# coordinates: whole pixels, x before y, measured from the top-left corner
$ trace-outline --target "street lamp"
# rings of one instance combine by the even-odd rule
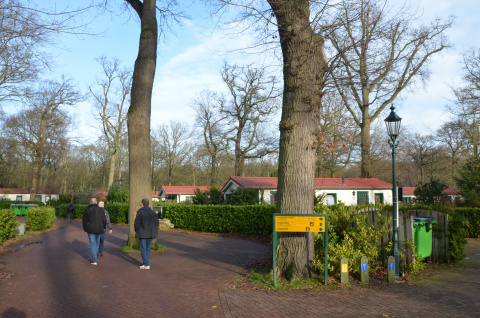
[[[393,105],[390,107],[391,111],[385,121],[387,132],[390,138],[389,144],[392,149],[393,181],[393,186],[392,190],[393,194],[393,245],[392,254],[394,258],[395,264],[395,279],[398,280],[400,279],[399,274],[399,260],[398,237],[398,203],[397,192],[396,175],[396,171],[395,150],[399,143],[396,140],[398,136],[400,131],[401,119],[394,111],[395,107]]]
[[[123,179],[124,178],[120,177],[119,182],[119,192],[118,199],[120,203],[121,186],[122,188]]]

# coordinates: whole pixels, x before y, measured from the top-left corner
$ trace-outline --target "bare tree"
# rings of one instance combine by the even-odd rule
[[[224,104],[223,97],[214,92],[206,90],[203,90],[193,102],[192,108],[196,111],[196,125],[202,130],[203,144],[204,151],[209,158],[210,172],[210,179],[209,184],[212,186],[217,184],[217,171],[219,163],[219,157],[222,153],[226,152],[228,144],[227,139],[228,130],[224,126],[226,119],[219,110],[220,105]]]
[[[467,149],[467,140],[464,133],[463,126],[462,122],[458,121],[449,122],[445,123],[436,131],[435,135],[436,141],[443,145],[445,150],[444,154],[450,161],[450,180],[454,180],[456,176],[460,161],[466,157]]]
[[[67,106],[71,106],[82,100],[82,96],[75,90],[75,85],[71,79],[66,77],[62,77],[61,81],[49,80],[40,84],[37,90],[30,93],[26,99],[26,104],[28,108],[11,117],[8,121],[9,134],[11,138],[20,141],[21,144],[25,146],[25,151],[31,157],[32,163],[32,167],[30,187],[30,200],[34,200],[37,189],[42,179],[42,170],[46,161],[49,160],[48,153],[62,151],[60,145],[65,144],[64,140],[69,127],[70,121],[67,111]]]
[[[463,54],[463,71],[464,73],[462,86],[452,88],[455,98],[452,105],[448,106],[449,111],[455,115],[460,123],[467,141],[470,152],[476,159],[479,155],[480,131],[480,49],[473,48]]]
[[[371,145],[370,132],[371,123],[379,116],[386,106],[398,98],[400,93],[417,81],[425,81],[428,77],[427,65],[432,56],[449,46],[444,35],[445,31],[451,27],[451,19],[445,21],[435,20],[428,26],[414,27],[415,14],[403,7],[398,10],[387,0],[342,0],[338,13],[335,17],[336,28],[325,33],[333,49],[332,56],[335,56],[331,74],[332,81],[350,113],[361,130],[362,177],[371,177],[371,170],[370,149]]]
[[[120,142],[126,134],[127,105],[131,88],[132,73],[131,69],[126,68],[122,68],[118,59],[109,60],[104,56],[97,60],[102,67],[103,74],[104,78],[97,80],[95,87],[88,87],[94,99],[95,105],[97,112],[97,118],[101,121],[103,129],[103,134],[108,146],[107,150],[110,155],[110,164],[108,182],[108,188],[112,185],[114,178],[116,163],[116,157],[121,146]]]
[[[344,168],[351,163],[353,153],[358,139],[357,126],[349,115],[341,99],[333,97],[332,94],[327,94],[323,100],[322,106],[320,110],[320,122],[319,126],[320,132],[319,147],[317,147],[317,177],[334,177],[337,171]]]
[[[166,183],[169,185],[174,185],[178,170],[180,169],[182,165],[191,154],[194,148],[192,142],[192,132],[186,123],[176,122],[170,122],[169,126],[164,124],[159,126],[158,129],[153,132],[159,149],[159,155],[167,170],[167,179]]]
[[[233,143],[235,162],[235,175],[239,176],[243,175],[245,160],[253,158],[260,158],[273,152],[277,151],[276,142],[273,141],[273,136],[266,131],[262,125],[273,115],[278,108],[277,99],[279,95],[276,86],[276,78],[267,76],[265,67],[256,67],[252,64],[241,67],[237,65],[229,65],[225,63],[221,72],[223,80],[228,88],[229,94],[229,98],[225,98],[220,105],[220,112],[224,114],[229,126],[228,140]]]

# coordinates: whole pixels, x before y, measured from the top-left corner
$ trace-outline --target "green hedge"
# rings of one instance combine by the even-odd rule
[[[106,203],[105,208],[109,213],[110,219],[112,223],[128,223],[128,217],[129,203]],[[74,205],[75,208],[74,217],[76,219],[82,220],[84,211],[89,205],[82,205]],[[70,204],[60,204],[59,207],[59,217],[67,217],[67,209]]]
[[[271,235],[273,230],[272,214],[276,212],[276,207],[273,205],[253,205],[241,206],[219,205],[190,205],[169,203],[163,205],[163,217],[169,219],[177,228],[207,232],[224,233],[237,233],[250,234]]]
[[[13,204],[36,204],[40,207],[45,205],[43,202],[39,201],[10,201],[0,200],[0,209],[10,209],[10,205]]]
[[[455,212],[464,217],[464,223],[466,235],[469,238],[480,238],[480,208],[462,207],[457,208],[453,208]]]
[[[6,209],[0,209],[0,244],[9,239],[14,237],[15,235],[14,231],[19,222],[16,221],[17,218],[15,214],[12,210]]]
[[[32,231],[36,231],[48,229],[48,228],[52,227],[56,218],[55,215],[55,209],[52,207],[38,207],[34,208],[31,208],[27,213],[25,218],[27,227]]]

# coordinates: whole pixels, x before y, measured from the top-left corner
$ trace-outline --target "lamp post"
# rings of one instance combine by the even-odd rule
[[[399,274],[399,260],[398,237],[398,198],[397,194],[396,173],[396,162],[395,151],[398,144],[396,140],[398,136],[400,131],[401,119],[394,111],[395,107],[393,105],[390,107],[391,111],[385,121],[387,132],[390,138],[389,144],[392,149],[393,185],[392,191],[393,197],[393,241],[392,256],[394,257],[395,265],[395,279],[398,280],[400,279]]]
[[[120,177],[119,182],[119,191],[118,198],[120,204],[120,199],[121,189],[123,181],[123,179],[124,178]]]

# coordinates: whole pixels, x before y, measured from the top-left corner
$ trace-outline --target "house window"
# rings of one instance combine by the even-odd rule
[[[337,194],[333,193],[327,193],[326,197],[327,201],[327,204],[328,206],[337,204]]]
[[[22,201],[23,200],[23,196],[19,195],[16,196],[16,201]]]
[[[383,194],[381,193],[375,193],[375,204],[383,204],[384,202]]]
[[[167,194],[166,197],[166,201],[169,202],[176,202],[177,200],[177,195],[173,194]]]
[[[357,191],[357,205],[366,204],[370,203],[369,202],[369,198],[368,193],[367,191]]]
[[[270,194],[270,203],[272,204],[276,204],[276,201],[277,191],[271,191]]]
[[[42,201],[42,195],[35,195],[35,201]]]
[[[411,205],[412,203],[412,197],[403,197],[403,203],[406,205]]]
[[[50,200],[50,196],[45,196],[45,203],[46,203]]]

